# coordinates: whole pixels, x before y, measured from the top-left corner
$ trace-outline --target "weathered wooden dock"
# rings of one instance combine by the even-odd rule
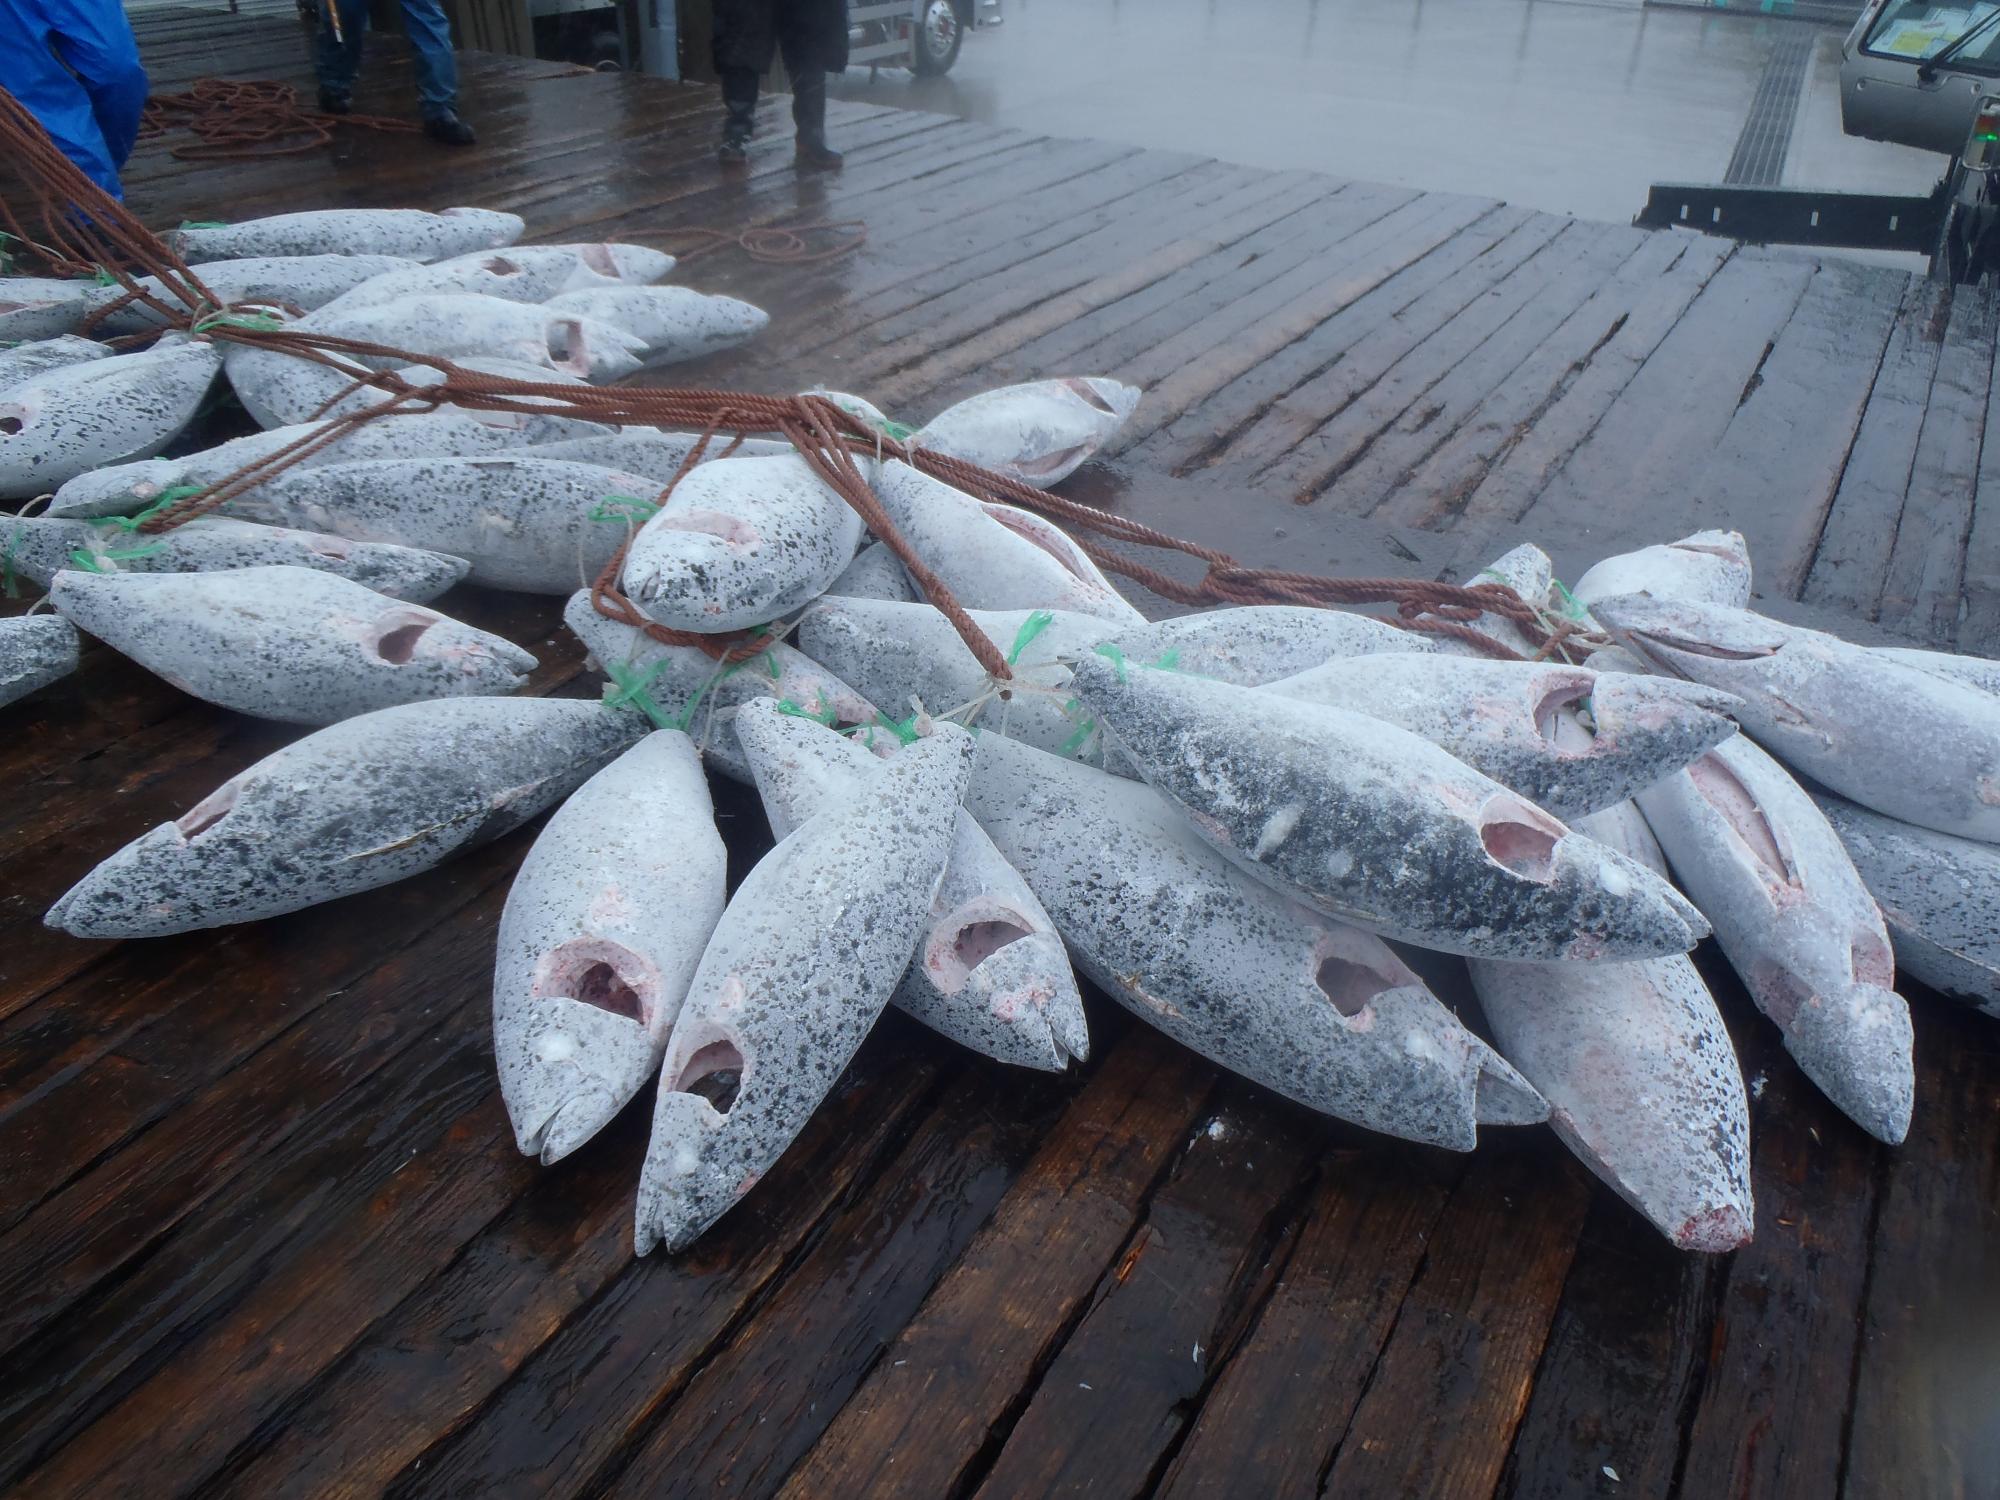
[[[1274,1100],[1093,1000],[1094,1058],[1068,1079],[1003,1071],[889,1016],[802,1139],[747,1201],[687,1255],[633,1260],[630,1221],[644,1110],[553,1170],[518,1157],[495,1089],[486,1021],[493,927],[528,833],[391,889],[250,927],[145,943],[85,944],[42,929],[40,912],[96,860],[292,736],[193,702],[104,649],[78,675],[8,712],[0,1009],[0,1489],[24,1496],[611,1495],[968,1496],[1995,1496],[2000,1485],[2000,1029],[1915,991],[1920,1097],[1909,1143],[1881,1149],[1818,1097],[1723,967],[1703,954],[1754,1091],[1756,1243],[1722,1259],[1677,1254],[1541,1131],[1496,1131],[1468,1158],[1372,1138]],[[674,380],[788,391],[822,380],[916,417],[978,387],[1051,373],[1113,373],[1149,389],[1122,447],[1069,490],[1256,560],[1343,573],[1465,577],[1515,539],[1539,539],[1569,576],[1599,553],[1721,524],[1749,534],[1767,604],[1979,652],[2000,650],[2000,441],[1995,299],[1839,261],[1560,218],[1509,206],[837,104],[844,175],[798,177],[777,104],[746,179],[722,179],[710,157],[720,114],[709,90],[467,54],[465,103],[483,144],[455,155],[410,138],[357,134],[329,150],[244,164],[181,163],[149,143],[128,174],[131,201],[156,224],[344,204],[508,207],[541,239],[670,239],[687,226],[863,219],[869,241],[849,258],[779,267],[726,250],[689,262],[684,279],[770,308],[764,339]],[[296,27],[192,13],[147,21],[156,87],[211,73],[307,80]],[[462,590],[446,606],[537,651],[536,692],[593,692],[553,601]],[[739,875],[768,842],[754,803],[719,793]],[[386,48],[365,79],[364,108],[406,108],[404,71]],[[1438,993],[1471,1009],[1463,977],[1439,963]]]

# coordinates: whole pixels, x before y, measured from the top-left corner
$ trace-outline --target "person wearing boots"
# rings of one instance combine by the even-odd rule
[[[846,68],[848,53],[848,33],[845,0],[713,0],[713,59],[727,111],[718,158],[726,168],[747,164],[747,145],[752,133],[760,78],[769,68],[775,51],[782,59],[792,87],[797,165],[818,170],[839,170],[843,157],[828,146],[825,135],[826,73]]]
[[[402,0],[405,33],[411,47],[419,94],[419,111],[424,131],[435,140],[448,145],[469,146],[477,140],[473,129],[456,113],[457,75],[448,21],[438,0]],[[315,57],[321,111],[336,115],[350,114],[352,89],[359,70],[368,18],[368,0],[318,0],[320,15]]]

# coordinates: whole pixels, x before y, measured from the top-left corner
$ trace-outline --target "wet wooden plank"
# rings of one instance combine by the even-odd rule
[[[1735,253],[1726,243],[1695,236],[1670,270],[1622,318],[1611,337],[1580,356],[1580,367],[1567,374],[1553,397],[1521,417],[1460,509],[1467,521],[1518,521],[1531,507],[1552,476],[1591,437],[1610,409]]]
[[[1152,1186],[1178,1154],[1212,1082],[1212,1070],[1141,1027],[1115,1049],[1078,1100],[1069,1126],[1046,1143],[950,1274],[934,1290],[780,1493],[798,1497],[840,1492],[931,1497],[948,1491],[975,1461],[993,1424],[1026,1388],[1032,1371],[1061,1340],[1104,1270],[1125,1247]]]
[[[1691,485],[1746,396],[1750,385],[1814,276],[1813,263],[1744,250],[1724,265],[1610,406],[1592,433],[1551,477],[1524,519],[1532,528],[1599,535],[1613,531],[1664,541],[1685,533]]]
[[[1061,1111],[1074,1086],[1066,1079],[979,1064],[958,1083],[863,1194],[843,1210],[783,1285],[697,1375],[603,1493],[612,1497],[657,1495],[661,1474],[671,1473],[690,1494],[767,1495],[802,1458],[999,1203]]]
[[[1830,259],[1822,263],[1691,489],[1685,505],[1689,529],[1726,528],[1744,533],[1760,589],[1772,595],[1795,598],[1803,584],[1885,352],[1903,296],[1914,278],[1902,273]]]
[[[1994,1107],[1992,1084],[2000,1058],[2000,1040],[1991,1020],[1921,992],[1913,998],[1922,1089],[1907,1143],[1887,1155],[1882,1201],[1871,1253],[1850,1438],[1841,1493],[1856,1500],[1922,1495],[1974,1495],[1990,1490],[2000,1467],[2000,1372],[1991,1356],[2000,1328],[1992,1271],[2000,1252],[2000,1110]]]
[[[665,1387],[673,1351],[690,1362],[781,1266],[785,1250],[859,1179],[866,1179],[944,1069],[959,1062],[939,1047],[912,1058],[905,1049],[874,1048],[857,1060],[758,1192],[732,1211],[693,1254],[634,1261],[632,1249],[633,1186],[650,1122],[649,1102],[632,1109],[573,1160],[541,1171],[504,1217],[475,1239],[445,1269],[381,1319],[305,1397],[260,1431],[224,1480],[206,1489],[214,1495],[379,1495],[402,1473],[434,1495],[447,1489],[427,1455],[449,1435],[479,1418],[488,1400],[609,1289],[629,1281],[650,1283],[645,1329],[651,1389]]]
[[[1652,235],[1611,275],[1592,288],[1586,301],[1559,324],[1501,385],[1482,398],[1458,426],[1390,487],[1377,517],[1439,529],[1455,521],[1471,493],[1499,457],[1531,425],[1535,414],[1554,404],[1599,351],[1620,333],[1638,300],[1654,291],[1662,278],[1687,254],[1687,241],[1676,236]]]
[[[1260,1295],[1273,1235],[1290,1226],[1324,1131],[1305,1116],[1289,1117],[1242,1085],[1230,1085],[1218,1107],[1196,1122],[1192,1141],[1155,1197],[1130,1247],[1103,1279],[1089,1311],[1061,1349],[974,1493],[992,1500],[1028,1494],[1088,1496],[1143,1493],[1188,1417],[1202,1402],[1219,1354],[1229,1345],[1235,1322]]]
[[[1989,292],[1971,288],[1954,300],[1912,467],[1909,487],[1895,532],[1877,618],[1883,624],[1937,646],[1949,646],[1956,637],[1967,541],[1971,530],[1978,469],[1995,354],[1995,308]]]
[[[1328,1495],[1420,1492],[1441,1496],[1487,1497],[1493,1492],[1529,1394],[1530,1384],[1573,1254],[1590,1195],[1581,1169],[1548,1141],[1500,1143],[1489,1139],[1454,1193],[1428,1242],[1426,1259],[1404,1302],[1372,1378],[1324,1480]]]
[[[1493,201],[1438,194],[1407,205],[1352,238],[1339,264],[1331,269],[1307,265],[1233,306],[1221,308],[1135,361],[1127,376],[1148,387],[1149,399],[1105,450],[1119,454],[1186,414],[1234,379],[1309,332],[1497,207]]]
[[[1477,401],[1507,382],[1513,371],[1590,291],[1645,242],[1642,232],[1619,227],[1574,226],[1417,347],[1344,410],[1265,471],[1262,479],[1290,491],[1296,500],[1327,504],[1349,514],[1368,515],[1408,466],[1450,432]]]
[[[1329,1156],[1295,1247],[1254,1325],[1227,1357],[1156,1491],[1161,1500],[1255,1495],[1273,1500],[1308,1500],[1319,1495],[1324,1474],[1346,1430],[1464,1164],[1444,1153],[1374,1145]]]
[[[1339,363],[1359,361],[1371,341],[1396,336],[1414,343],[1440,326],[1507,272],[1540,241],[1519,231],[1545,217],[1550,235],[1561,220],[1504,204],[1398,272],[1305,335],[1232,380],[1201,405],[1201,420],[1170,423],[1124,455],[1129,463],[1185,474],[1197,467],[1232,461],[1232,446],[1253,430],[1274,403]]]
[[[1799,597],[1817,605],[1845,609],[1872,619],[1878,607],[1894,531],[1907,493],[1924,414],[1935,378],[1952,295],[1948,285],[1926,279],[1914,283],[1903,301]]]
[[[1834,1109],[1786,1056],[1774,1048],[1751,1077],[1755,1239],[1731,1257],[1707,1335],[1707,1372],[1689,1422],[1680,1493],[1687,1495],[1751,1494],[1778,1497],[1821,1497],[1836,1493],[1857,1340],[1856,1316],[1865,1292],[1866,1255],[1874,1220],[1880,1148]],[[1710,980],[1719,1000],[1733,1016],[1747,1004],[1739,987]]]

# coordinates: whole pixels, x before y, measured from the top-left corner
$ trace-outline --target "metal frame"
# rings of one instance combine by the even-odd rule
[[[1928,197],[1827,192],[1793,188],[1656,183],[1634,225],[1647,229],[1685,228],[1746,242],[1903,251],[1929,255],[1936,249],[1948,206],[1942,185]]]

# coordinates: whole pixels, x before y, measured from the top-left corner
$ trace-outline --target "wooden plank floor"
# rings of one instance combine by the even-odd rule
[[[1541,1131],[1494,1131],[1470,1158],[1383,1140],[1306,1113],[1210,1067],[1093,997],[1094,1058],[1068,1079],[1003,1071],[889,1015],[810,1127],[761,1187],[687,1255],[632,1259],[630,1216],[644,1110],[553,1170],[518,1157],[495,1091],[486,1021],[493,928],[527,832],[391,889],[256,926],[141,944],[84,944],[43,930],[39,913],[96,860],[292,736],[191,702],[103,648],[74,677],[10,712],[0,956],[0,1489],[26,1496],[560,1495],[1257,1496],[1996,1496],[2000,1480],[2000,1030],[1917,992],[1918,1114],[1903,1149],[1877,1147],[1819,1098],[1712,953],[1700,954],[1752,1079],[1757,1240],[1729,1258],[1677,1254]],[[796,176],[781,107],[769,103],[747,177],[723,179],[710,158],[721,115],[708,90],[467,54],[464,105],[483,142],[467,153],[366,133],[306,155],[233,165],[180,163],[149,142],[127,175],[132,203],[155,224],[332,205],[491,205],[524,213],[535,239],[626,238],[670,245],[688,227],[859,218],[869,239],[858,255],[805,266],[761,265],[730,249],[688,262],[678,280],[752,298],[774,314],[757,345],[674,373],[675,383],[854,389],[916,419],[979,387],[1058,372],[1119,374],[1149,387],[1133,427],[1069,491],[1256,560],[1351,574],[1465,578],[1515,540],[1539,539],[1569,577],[1601,552],[1724,524],[1751,536],[1767,607],[1987,653],[2000,649],[2000,454],[1994,299],[1847,262],[1564,219],[1505,205],[836,104],[840,177]],[[146,58],[163,90],[206,72],[310,82],[295,26],[190,13],[146,17]],[[536,693],[593,693],[553,601],[461,590],[446,607],[537,651]],[[738,877],[769,842],[755,804],[726,785],[717,796]],[[408,109],[403,63],[385,46],[364,79],[363,108]],[[1436,961],[1435,987],[1476,1021],[1461,970]]]

